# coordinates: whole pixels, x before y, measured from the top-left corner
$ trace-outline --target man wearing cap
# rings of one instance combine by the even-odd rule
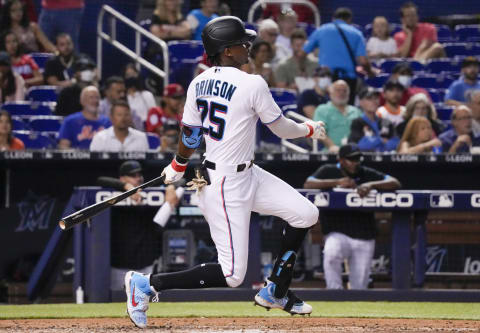
[[[350,135],[347,142],[357,143],[361,151],[374,151],[395,150],[398,139],[394,137],[394,126],[389,120],[380,118],[375,115],[379,105],[379,91],[378,91],[371,87],[367,87],[359,92],[360,106],[363,112],[363,115],[352,122]]]
[[[130,107],[126,101],[118,100],[113,102],[110,113],[110,118],[112,126],[95,134],[90,145],[90,151],[97,151],[120,152],[131,151],[141,151],[146,152],[149,148],[148,140],[145,133],[130,127],[132,123],[132,117]]]
[[[141,205],[142,199],[141,191],[131,196],[132,204],[138,206],[134,209],[127,207],[117,207],[111,211],[112,230],[111,239],[111,290],[123,290],[124,276],[129,269],[135,269],[145,273],[152,273],[153,263],[158,256],[160,229],[152,220],[151,207]],[[97,185],[123,192],[130,190],[144,183],[141,164],[133,159],[122,163],[119,168],[119,178],[107,177],[98,177]],[[170,184],[165,191],[165,202],[158,211],[162,212],[154,222],[163,227],[167,222],[179,201],[174,186]]]
[[[327,289],[343,289],[342,276],[342,264],[348,260],[349,284],[351,289],[367,289],[371,265],[375,248],[376,226],[373,212],[359,211],[354,214],[350,211],[340,210],[320,210],[320,219],[322,226],[322,232],[325,237],[323,256],[323,266]],[[371,190],[383,190],[392,191],[400,188],[401,184],[397,179],[374,169],[362,166],[361,162],[362,154],[356,144],[348,144],[341,147],[339,151],[337,164],[327,164],[322,166],[305,181],[304,188],[309,189],[315,189],[330,190],[336,187],[350,189],[355,192],[361,197],[367,196]]]
[[[297,103],[298,107],[297,111],[299,114],[303,114],[308,118],[313,119],[314,114],[315,110],[319,105],[327,103],[329,100],[328,89],[332,83],[332,74],[329,68],[325,66],[319,66],[315,71],[313,75],[313,79],[315,83],[314,87],[312,89],[308,89],[302,92],[298,99]]]
[[[149,110],[146,122],[146,128],[147,132],[156,133],[160,137],[164,136],[163,124],[170,120],[170,124],[172,120],[180,123],[182,118],[183,109],[185,92],[182,86],[175,83],[173,83],[166,86],[164,90],[164,95],[161,103],[161,107],[154,107]]]
[[[75,63],[73,65],[73,84],[62,89],[59,94],[55,114],[58,115],[67,116],[78,111],[82,110],[82,106],[80,102],[80,96],[82,89],[89,85],[98,86],[96,71],[96,64],[89,57],[84,55],[76,59]]]
[[[480,67],[480,63],[477,58],[473,57],[467,57],[462,61],[461,68],[461,77],[453,82],[448,89],[445,98],[445,103],[449,105],[456,106],[461,104],[465,104],[466,100],[466,95],[468,91],[475,90],[480,90],[480,83],[478,80],[478,76]]]
[[[376,113],[378,117],[389,120],[395,127],[404,120],[403,115],[406,110],[405,106],[400,105],[401,98],[404,92],[404,87],[398,80],[390,79],[385,83],[383,89],[383,93],[385,100],[385,104],[378,108]]]

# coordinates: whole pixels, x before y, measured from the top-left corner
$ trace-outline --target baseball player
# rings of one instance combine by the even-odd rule
[[[256,32],[245,29],[241,20],[232,16],[223,16],[210,21],[203,30],[202,39],[207,54],[213,66],[195,78],[188,87],[182,123],[183,127],[177,153],[171,163],[162,172],[167,184],[177,181],[183,177],[190,156],[200,144],[203,136],[206,144],[205,160],[191,184],[198,189],[199,206],[209,225],[211,235],[218,253],[218,263],[202,264],[185,271],[147,275],[131,271],[126,274],[127,311],[134,324],[139,327],[146,327],[146,312],[150,296],[166,289],[184,289],[241,286],[247,270],[249,225],[251,212],[277,216],[289,222],[283,234],[280,252],[276,260],[272,274],[255,297],[256,304],[268,308],[280,308],[292,314],[310,314],[312,307],[296,297],[289,289],[297,252],[309,228],[317,222],[319,213],[316,207],[288,184],[253,164],[256,124],[259,119],[277,135],[283,138],[311,137],[317,139],[325,138],[323,123],[311,121],[299,124],[284,117],[273,99],[266,83],[261,76],[248,74],[239,69],[248,59],[250,43],[255,39]]]
[[[371,265],[374,253],[376,230],[376,226],[373,212],[359,211],[352,215],[350,211],[332,210],[321,212],[322,229],[325,239],[323,265],[327,289],[343,289],[342,278],[342,263],[347,259],[349,271],[349,283],[351,289],[367,289]],[[360,197],[365,197],[373,190],[395,190],[401,187],[400,182],[395,178],[373,169],[361,165],[362,154],[357,145],[352,143],[340,147],[338,158],[339,163],[322,165],[315,173],[306,180],[304,188],[329,189],[336,187],[355,189]]]

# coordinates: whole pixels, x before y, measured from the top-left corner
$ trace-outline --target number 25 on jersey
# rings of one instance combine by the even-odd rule
[[[199,112],[201,112],[201,118],[203,129],[204,134],[207,135],[208,134],[213,140],[219,141],[223,139],[226,124],[224,118],[218,117],[222,115],[226,115],[228,108],[226,105],[221,104],[214,102],[209,102],[205,100],[201,99],[197,99],[197,107]],[[205,124],[207,116],[209,121]]]

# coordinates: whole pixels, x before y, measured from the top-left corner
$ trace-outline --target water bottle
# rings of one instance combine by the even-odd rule
[[[84,292],[81,286],[78,286],[76,290],[76,303],[79,304],[83,304],[84,302]]]

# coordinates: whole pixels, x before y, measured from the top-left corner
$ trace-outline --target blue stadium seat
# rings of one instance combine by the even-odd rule
[[[439,104],[435,104],[438,118],[439,119],[445,122],[450,120],[451,114],[453,110],[453,107],[441,103]]]
[[[151,19],[145,19],[141,21],[140,20],[139,24],[141,27],[148,31],[150,31],[150,27],[152,22],[151,23]]]
[[[280,108],[284,107],[286,105],[292,104],[296,104],[297,102],[297,95],[296,91],[290,89],[278,88],[271,88],[270,91],[275,101]]]
[[[8,111],[12,116],[20,116],[24,117],[28,116],[47,115],[52,115],[52,109],[50,103],[40,102],[30,102],[26,101],[24,102],[9,102],[2,105],[1,109]]]
[[[29,125],[32,130],[40,132],[58,132],[62,123],[64,117],[60,116],[33,116],[31,117],[30,118]]]
[[[476,53],[480,54],[480,47],[472,43],[461,42],[457,42],[455,43],[445,43],[443,44],[447,57],[452,58],[458,56],[470,56],[478,54]]]
[[[296,104],[287,104],[289,105],[285,105],[280,109],[282,109],[282,113],[285,114],[290,111],[297,113],[298,109],[298,105]]]
[[[457,25],[455,28],[455,34],[460,41],[473,42],[480,42],[480,24],[475,24],[477,25]]]
[[[28,90],[26,99],[31,101],[42,102],[56,102],[58,97],[57,91],[57,87],[55,86],[51,86],[45,85],[43,86],[36,86],[32,87]]]
[[[453,81],[453,79],[452,78],[440,75],[432,74],[425,74],[423,75],[414,77],[413,81],[412,82],[412,86],[422,87],[423,88],[443,89],[447,89]]]
[[[440,24],[436,24],[435,26],[437,30],[437,37],[439,42],[453,42],[455,39],[449,26]]]
[[[149,145],[149,149],[153,150],[157,150],[160,145],[160,139],[157,134],[146,132]]]
[[[52,53],[45,53],[40,52],[36,53],[30,53],[30,55],[37,64],[39,67],[41,72],[43,72],[45,67],[45,65],[48,59],[54,56],[54,54]]]
[[[244,22],[245,28],[248,29],[254,30],[258,32],[258,25],[256,23]]]
[[[201,41],[189,40],[184,41],[174,41],[168,42],[170,65],[169,82],[173,82],[181,84],[183,87],[187,87],[190,82],[193,78],[195,68],[202,58],[204,51],[204,49]]]
[[[382,73],[376,76],[377,77],[368,78],[365,80],[366,84],[372,87],[377,88],[382,88],[383,86],[390,76],[390,74]]]
[[[436,73],[434,74],[445,73],[459,73],[461,69],[461,63],[460,59],[456,58],[452,59],[445,58],[443,59],[433,59],[429,61],[425,67],[426,71],[430,73]]]
[[[22,140],[25,145],[25,149],[52,149],[56,148],[56,142],[49,137],[48,135],[41,133],[30,131],[14,131],[14,136]]]
[[[427,89],[428,93],[430,96],[433,103],[442,103],[444,99],[444,96],[445,94],[443,89],[435,89],[429,88],[431,89]]]
[[[21,130],[29,130],[29,127],[27,123],[25,122],[24,122],[22,118],[18,116],[12,116],[12,130],[16,130],[14,131]]]
[[[425,68],[423,64],[417,61],[404,58],[390,58],[392,59],[387,59],[383,60],[378,63],[382,71],[387,73],[391,73],[393,69],[398,63],[402,63],[407,62],[415,73],[423,72]]]

